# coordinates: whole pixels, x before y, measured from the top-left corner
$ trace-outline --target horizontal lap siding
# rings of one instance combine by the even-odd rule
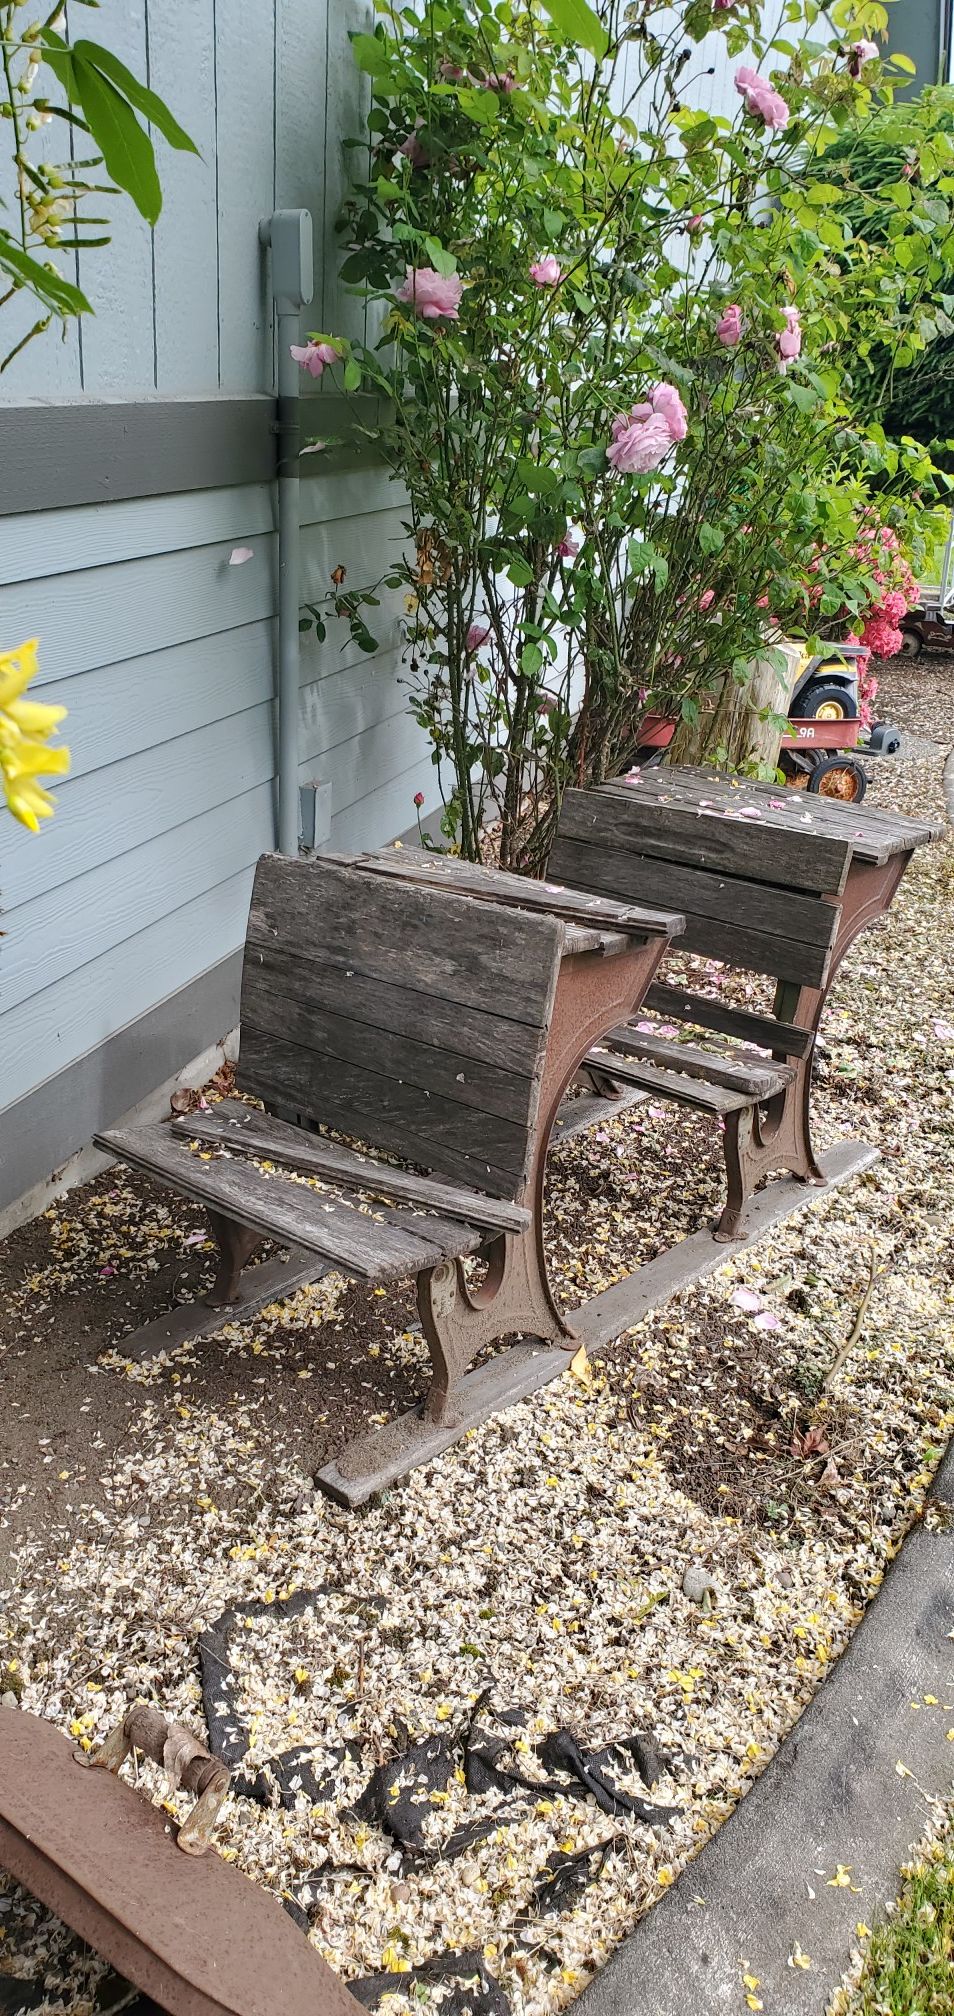
[[[73,753],[72,774],[57,787],[57,816],[35,837],[0,812],[0,1111],[242,946],[253,862],[274,844],[274,662],[277,553],[270,488],[248,487],[67,510],[7,521],[0,551],[0,641],[40,634],[42,696],[69,707],[63,734]],[[325,643],[303,638],[300,711],[302,778],[320,777],[332,783],[333,840],[339,845],[375,846],[413,823],[413,791],[431,776],[425,739],[408,712],[400,671],[400,597],[391,594],[375,614],[379,649],[370,657],[354,646],[345,623],[332,618]],[[400,534],[400,515],[382,471],[343,470],[309,476],[303,487],[306,592],[324,595],[334,566],[346,566],[349,584],[375,580]],[[230,567],[229,553],[247,543],[253,559]]]

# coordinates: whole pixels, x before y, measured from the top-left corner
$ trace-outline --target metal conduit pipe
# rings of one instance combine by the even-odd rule
[[[291,345],[300,341],[301,310],[313,296],[313,228],[311,214],[305,209],[278,211],[259,225],[259,237],[270,252],[270,282],[275,311],[277,345],[278,511],[278,558],[279,578],[277,698],[278,702],[278,848],[281,853],[298,856],[300,823],[299,774],[299,619],[301,600],[300,520],[300,369],[291,355]]]

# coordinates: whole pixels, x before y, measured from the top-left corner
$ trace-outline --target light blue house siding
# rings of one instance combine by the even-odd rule
[[[271,481],[216,482],[217,468],[262,463],[272,421],[272,327],[257,225],[277,207],[308,206],[316,225],[316,294],[304,326],[353,328],[354,303],[337,299],[331,230],[343,183],[341,139],[361,117],[347,29],[368,24],[365,0],[105,0],[101,35],[167,97],[202,148],[203,159],[163,153],[164,209],[154,238],[128,206],[114,202],[114,240],[80,276],[100,312],[62,342],[52,333],[28,346],[0,381],[0,645],[40,635],[42,696],[68,706],[72,772],[59,788],[56,819],[34,837],[0,814],[0,1209],[236,1022],[239,966],[254,860],[274,843],[275,492]],[[332,844],[344,848],[381,844],[412,824],[414,791],[434,792],[433,771],[400,682],[400,597],[384,595],[375,657],[361,654],[338,623],[321,646],[302,638],[301,778],[322,777],[332,785]],[[382,470],[341,450],[303,459],[304,597],[323,596],[336,566],[355,584],[376,579],[402,536],[398,495]],[[182,471],[182,490],[153,494],[160,458]],[[204,452],[201,422],[211,413],[221,450]],[[313,407],[327,428],[341,419],[320,394]],[[251,560],[229,564],[235,547],[251,548]],[[4,348],[21,332],[4,321]]]

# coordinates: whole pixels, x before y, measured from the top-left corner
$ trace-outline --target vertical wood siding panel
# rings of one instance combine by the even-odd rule
[[[215,390],[218,383],[218,347],[215,70],[216,0],[148,0],[150,84],[169,105],[201,151],[201,157],[172,149],[154,134],[164,204],[154,233],[156,387],[162,393]],[[230,194],[234,209],[244,212],[245,202],[237,204],[235,187]],[[220,59],[223,30],[218,26]]]
[[[328,27],[328,12],[343,11],[343,0],[276,0],[276,208],[309,208],[315,223],[315,291],[312,306],[304,311],[304,327],[325,328],[325,277],[323,269],[323,227]]]
[[[318,242],[324,277],[324,311],[322,327],[356,341],[367,339],[367,312],[363,300],[340,285],[337,272],[343,257],[343,241],[335,228],[351,181],[364,173],[367,157],[343,144],[363,133],[370,104],[370,81],[359,72],[351,49],[350,33],[371,31],[375,15],[370,0],[335,0],[329,11],[327,62],[327,116],[325,137],[322,216],[319,223]]]
[[[217,45],[219,294],[221,385],[228,390],[271,389],[273,382],[271,315],[265,292],[265,258],[258,236],[259,222],[269,217],[274,207],[275,53],[275,0],[216,0]]]
[[[128,196],[119,195],[104,199],[111,222],[111,244],[79,257],[80,283],[97,311],[94,317],[85,317],[81,333],[83,390],[94,395],[153,391],[155,383],[153,276],[151,230]],[[123,6],[110,8],[100,32],[98,23],[91,24],[92,37],[101,39],[140,79],[146,75],[146,25],[145,0],[126,0]]]

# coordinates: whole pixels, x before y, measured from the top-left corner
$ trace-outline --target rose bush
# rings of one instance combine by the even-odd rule
[[[365,172],[346,207],[343,279],[367,298],[380,340],[347,348],[343,389],[376,392],[385,417],[358,421],[407,490],[408,555],[386,577],[406,590],[410,692],[442,783],[446,840],[472,858],[492,845],[505,865],[539,868],[565,783],[596,783],[626,762],[646,699],[680,717],[680,753],[745,760],[745,720],[735,704],[776,625],[805,637],[870,609],[877,587],[874,549],[859,538],[860,526],[887,526],[918,563],[933,479],[926,452],[856,418],[851,359],[904,331],[914,309],[895,234],[869,243],[848,216],[845,178],[827,179],[824,154],[890,93],[891,66],[859,50],[885,23],[878,4],[842,5],[835,39],[813,0],[790,0],[779,39],[762,36],[757,7],[693,0],[679,21],[647,0],[604,0],[596,13],[582,0],[422,0],[354,39],[355,58],[371,82]],[[738,58],[739,114],[732,120],[692,108],[695,81],[714,31]],[[947,154],[923,163],[934,209],[919,226],[929,264],[950,223]],[[368,650],[377,585],[329,598]],[[905,216],[903,198],[881,189],[881,216]]]

